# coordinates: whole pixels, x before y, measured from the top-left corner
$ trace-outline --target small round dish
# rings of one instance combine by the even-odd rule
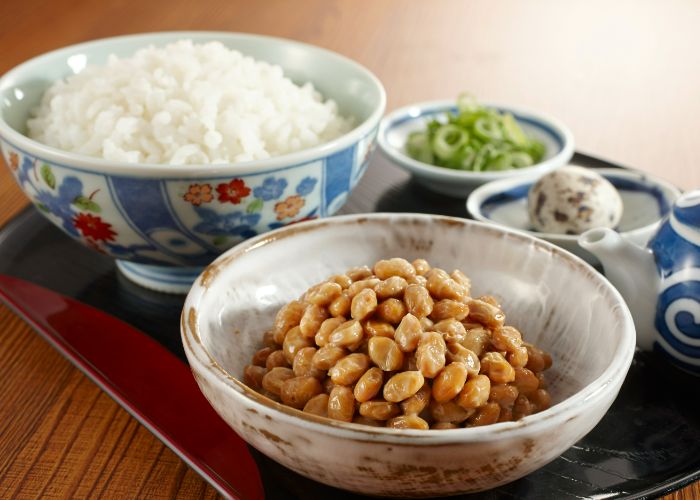
[[[535,165],[525,168],[503,171],[487,171],[477,172],[457,170],[424,163],[411,158],[405,151],[405,146],[408,135],[412,132],[424,130],[427,123],[434,119],[443,120],[447,112],[456,113],[457,108],[454,100],[446,100],[413,104],[394,111],[386,116],[381,122],[377,139],[379,146],[385,155],[399,166],[413,175],[418,182],[433,191],[455,197],[464,198],[475,188],[487,182],[520,176],[530,173],[541,175],[568,163],[574,152],[574,136],[567,127],[557,120],[542,114],[513,107],[486,103],[485,107],[511,113],[526,134],[539,140],[545,145],[546,150],[544,159]]]
[[[527,198],[530,187],[540,176],[530,175],[523,178],[509,179],[488,183],[473,191],[467,201],[467,210],[474,219],[499,225],[526,233],[553,243],[577,255],[592,264],[597,265],[598,261],[593,255],[578,245],[578,235],[543,233],[535,231],[530,224],[527,207]],[[680,191],[673,185],[640,171],[610,168],[595,170],[613,184],[620,194],[623,204],[622,218],[616,230],[629,240],[640,245],[645,245],[656,229],[660,220],[667,214],[675,199],[680,195]]]

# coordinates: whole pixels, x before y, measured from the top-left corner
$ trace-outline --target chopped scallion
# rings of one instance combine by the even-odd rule
[[[511,113],[500,114],[498,111],[481,107],[473,96],[462,93],[457,100],[457,115],[448,113],[444,121],[431,120],[424,131],[410,133],[405,148],[410,157],[422,162],[449,168],[471,171],[500,171],[527,167],[539,162],[545,155],[545,146],[541,142],[526,135]]]

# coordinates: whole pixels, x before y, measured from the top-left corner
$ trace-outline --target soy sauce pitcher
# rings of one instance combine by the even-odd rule
[[[644,248],[630,242],[611,229],[596,228],[580,235],[579,244],[596,256],[603,265],[605,274],[621,293],[633,315],[637,332],[637,344],[643,349],[657,351],[685,370],[700,376],[700,190],[685,193],[677,199],[669,214],[661,223],[657,232]]]

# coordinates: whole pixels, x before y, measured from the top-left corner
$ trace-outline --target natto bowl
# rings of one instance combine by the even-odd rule
[[[201,268],[227,249],[249,237],[299,221],[332,215],[341,207],[366,170],[379,123],[385,107],[385,92],[379,80],[366,68],[336,53],[290,40],[247,34],[217,32],[167,32],[109,38],[66,47],[32,59],[7,72],[0,80],[0,148],[21,189],[47,218],[76,240],[114,258],[125,275],[140,284],[163,291],[186,292]],[[335,99],[342,114],[355,118],[355,128],[337,139],[307,150],[263,160],[217,165],[176,165],[120,163],[63,151],[37,142],[25,136],[27,120],[49,84],[81,71],[87,65],[102,65],[112,53],[124,58],[149,45],[161,46],[181,39],[202,43],[215,40],[256,59],[279,65],[294,82],[312,82],[325,98]]]
[[[248,443],[288,468],[317,481],[359,493],[384,496],[424,497],[480,491],[511,482],[550,462],[590,431],[601,419],[617,395],[633,358],[635,339],[634,323],[621,296],[602,275],[573,255],[542,240],[475,221],[438,216],[411,214],[373,214],[336,217],[287,227],[246,241],[222,255],[196,280],[186,300],[182,316],[182,342],[192,370],[203,393],[223,419]],[[473,295],[492,294],[500,298],[508,323],[518,328],[526,339],[552,353],[553,367],[546,373],[553,407],[517,421],[472,428],[421,431],[371,427],[322,419],[277,403],[246,387],[241,381],[244,368],[262,345],[263,332],[271,327],[275,313],[284,304],[302,294],[311,285],[349,268],[396,256],[411,260],[421,256],[437,267],[462,269],[473,281]]]

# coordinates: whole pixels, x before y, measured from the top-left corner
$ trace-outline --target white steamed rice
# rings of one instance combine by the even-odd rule
[[[53,84],[45,93],[28,124],[28,136],[40,142],[64,150],[118,162],[184,164],[228,163],[263,159],[304,149],[327,142],[350,130],[353,121],[340,116],[333,100],[324,100],[310,82],[299,87],[283,75],[282,67],[255,60],[216,42],[195,45],[191,40],[182,40],[162,48],[149,47],[138,51],[132,57],[120,59],[112,55],[105,66],[89,66],[78,74]]]

